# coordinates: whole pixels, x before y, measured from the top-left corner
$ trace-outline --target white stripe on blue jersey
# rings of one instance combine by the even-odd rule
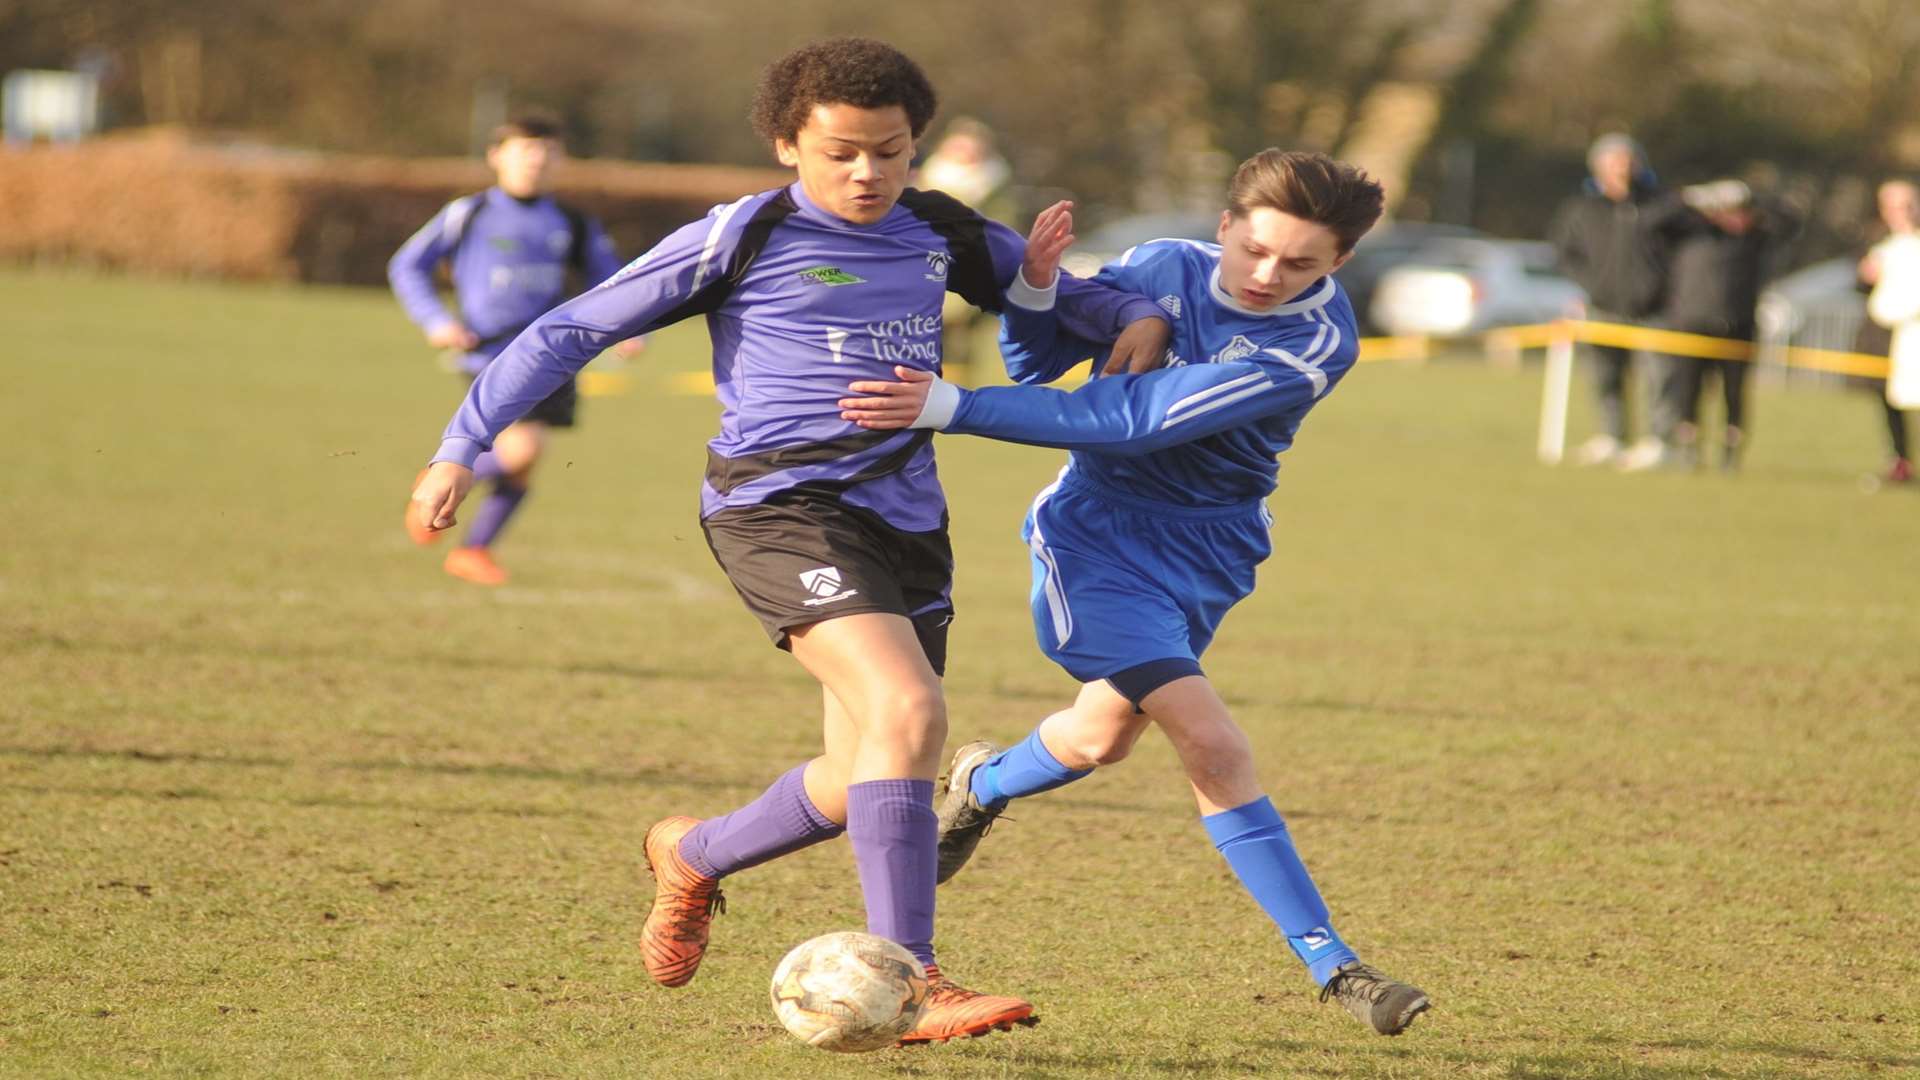
[[[690,292],[697,292],[704,282],[728,223],[748,203],[755,200],[756,196],[750,195],[733,202],[717,215],[706,236],[701,255],[692,279]]]
[[[1337,282],[1324,277],[1281,304],[1260,312],[1238,303],[1218,286],[1220,248],[1196,241],[1156,240],[1139,245],[1101,271],[1097,279],[1142,296],[1177,300],[1164,306],[1173,330],[1172,348],[1179,360],[1160,371],[1095,379],[1072,393],[1031,386],[991,387],[964,392],[945,430],[1075,450],[1074,468],[1107,487],[1175,505],[1223,506],[1263,496],[1274,488],[1277,455],[1289,448],[1302,417],[1350,371],[1358,350],[1351,307]],[[1098,355],[1102,343],[1073,339],[1044,314],[1009,310],[1004,316],[1003,351],[1010,367],[1057,377],[1090,353]]]

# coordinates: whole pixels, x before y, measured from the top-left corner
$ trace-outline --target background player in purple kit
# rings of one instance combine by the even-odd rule
[[[554,167],[565,157],[558,126],[546,117],[525,114],[494,130],[486,158],[496,177],[495,187],[451,201],[397,251],[388,264],[390,284],[410,319],[422,328],[430,345],[457,353],[458,369],[471,379],[493,361],[519,332],[567,296],[605,280],[621,267],[614,246],[596,221],[548,195]],[[453,576],[484,585],[503,585],[508,575],[491,556],[491,548],[527,495],[550,428],[571,428],[576,420],[577,390],[571,377],[511,424],[475,463],[476,476],[494,483],[461,544],[450,551],[443,566]],[[443,261],[450,266],[457,310],[449,311],[437,294],[433,274]],[[406,529],[417,544],[432,543],[440,535],[419,525],[409,512]],[[618,351],[630,355],[644,346],[639,338],[619,344]]]
[[[785,773],[754,803],[717,818],[668,817],[648,830],[644,848],[658,888],[640,943],[650,975],[668,987],[691,980],[706,950],[721,877],[847,832],[855,853],[871,932],[902,943],[929,968],[929,1004],[907,1041],[948,1040],[1031,1020],[1029,1002],[962,989],[939,971],[932,946],[938,829],[931,797],[947,729],[942,687],[953,565],[930,431],[869,432],[841,418],[838,402],[849,378],[884,377],[898,365],[939,371],[942,298],[951,290],[985,310],[1000,311],[1026,257],[1023,239],[945,196],[904,187],[914,144],[935,113],[935,94],[917,64],[878,41],[843,39],[806,46],[778,60],[763,73],[752,111],[755,129],[798,174],[797,183],[741,199],[678,231],[600,287],[538,320],[480,375],[412,498],[422,527],[447,528],[472,479],[469,467],[507,421],[548,394],[608,343],[699,314],[707,318],[722,414],[702,489],[702,523],[715,558],[777,646],[787,649],[823,685],[825,753]],[[1073,332],[1116,344],[1114,364],[1160,354],[1169,328],[1153,301],[1086,282],[1061,287],[1059,315]]]
[[[1036,499],[1023,529],[1032,554],[1034,623],[1044,652],[1084,685],[1072,707],[1053,714],[1009,751],[976,741],[956,750],[941,811],[941,881],[957,873],[1008,801],[1063,786],[1124,758],[1149,723],[1158,724],[1181,757],[1209,837],[1323,990],[1380,1034],[1397,1035],[1430,1005],[1426,994],[1364,965],[1333,929],[1329,912],[1254,769],[1252,748],[1198,663],[1226,613],[1253,590],[1255,569],[1272,551],[1266,496],[1275,489],[1278,454],[1289,448],[1304,417],[1350,370],[1359,349],[1352,309],[1333,276],[1382,211],[1382,188],[1359,170],[1322,155],[1274,150],[1243,161],[1233,179],[1215,244],[1163,239],[1138,245],[1094,279],[1156,300],[1174,318],[1171,348],[1164,370],[1099,378],[1073,394],[1031,385],[964,391],[925,372],[899,369],[900,382],[853,382],[842,415],[874,430],[941,430],[1072,449],[1069,465]],[[1011,295],[1002,341],[1009,371],[1020,382],[1051,382],[1101,346],[1060,324],[1043,289]],[[1027,286],[1049,282],[1071,235],[1071,215],[1060,206],[1041,214],[1028,240]]]

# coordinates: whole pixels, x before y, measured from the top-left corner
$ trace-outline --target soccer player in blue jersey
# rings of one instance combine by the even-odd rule
[[[1007,802],[1063,786],[1124,758],[1149,722],[1160,726],[1182,758],[1208,835],[1329,996],[1381,1034],[1399,1034],[1429,1005],[1426,995],[1363,964],[1334,931],[1328,911],[1255,773],[1250,745],[1198,663],[1223,616],[1254,587],[1255,569],[1272,551],[1265,498],[1275,487],[1278,454],[1290,447],[1302,420],[1346,375],[1358,355],[1354,317],[1333,275],[1382,212],[1382,189],[1362,172],[1322,155],[1267,150],[1242,163],[1233,179],[1215,244],[1169,239],[1141,244],[1101,271],[1094,280],[1156,299],[1174,320],[1171,348],[1164,369],[1099,378],[1072,394],[1033,385],[962,390],[923,372],[900,369],[900,382],[854,381],[842,415],[873,430],[932,429],[1073,450],[1067,468],[1036,499],[1023,529],[1032,556],[1034,622],[1044,652],[1084,685],[1072,707],[1050,715],[1021,743],[1005,751],[977,741],[956,750],[941,808],[941,881],[958,871]],[[1050,307],[1058,257],[1071,240],[1071,213],[1058,206],[1040,215],[1029,238],[1026,286],[1003,315],[1003,345],[1010,374],[1023,383],[1051,381],[1095,351],[1099,342],[1062,325]]]
[[[697,315],[706,317],[722,414],[702,487],[702,524],[715,558],[776,645],[789,651],[823,686],[825,753],[788,771],[751,805],[702,821],[676,815],[652,825],[643,844],[657,888],[640,946],[654,980],[675,987],[690,981],[705,953],[722,877],[847,832],[859,872],[871,932],[901,943],[928,968],[928,1004],[906,1042],[942,1041],[1031,1021],[1029,1002],[965,990],[940,971],[932,947],[938,840],[933,791],[947,728],[940,678],[945,665],[952,559],[930,431],[866,431],[839,415],[848,379],[884,378],[898,367],[939,371],[942,302],[948,291],[998,312],[1017,279],[1051,276],[1051,265],[1025,268],[1025,241],[948,197],[904,187],[914,144],[934,115],[935,93],[913,61],[878,41],[843,38],[804,47],[774,62],[763,75],[751,110],[755,129],[798,174],[796,183],[741,199],[676,232],[594,291],[563,305],[525,330],[478,378],[412,498],[422,527],[445,529],[472,481],[471,464],[512,417],[550,392],[608,343]],[[1072,334],[1116,343],[1113,365],[1160,353],[1170,328],[1152,300],[1098,284],[1061,282],[1055,316]]]
[[[496,128],[486,157],[497,183],[486,191],[453,200],[405,243],[388,262],[389,283],[410,319],[422,328],[430,346],[458,353],[458,369],[470,379],[496,358],[521,330],[569,295],[605,280],[621,267],[613,245],[595,220],[549,196],[553,168],[565,157],[557,124],[542,116],[524,114]],[[550,428],[571,428],[576,420],[577,387],[571,377],[509,426],[475,462],[476,476],[494,483],[461,544],[450,550],[443,568],[454,576],[483,585],[503,585],[508,575],[491,556],[491,547],[525,499]],[[433,273],[444,262],[450,267],[457,309],[450,312],[437,294]],[[417,544],[433,543],[441,534],[423,528],[409,511],[406,530]],[[639,338],[619,344],[616,351],[628,356],[643,347]]]

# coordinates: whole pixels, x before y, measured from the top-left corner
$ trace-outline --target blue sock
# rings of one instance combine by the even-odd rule
[[[1062,765],[1044,745],[1037,728],[1021,742],[997,755],[971,774],[969,787],[983,807],[1000,810],[1012,799],[1031,795],[1061,787],[1090,774],[1093,770],[1071,770]]]
[[[1317,984],[1324,986],[1340,965],[1358,958],[1331,927],[1328,910],[1295,849],[1282,818],[1265,795],[1252,803],[1201,818],[1210,837],[1249,892],[1278,926]]]

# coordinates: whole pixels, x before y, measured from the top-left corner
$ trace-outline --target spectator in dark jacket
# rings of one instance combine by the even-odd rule
[[[1660,322],[1664,328],[1711,337],[1751,341],[1755,332],[1757,299],[1775,256],[1798,231],[1800,216],[1777,201],[1758,202],[1746,184],[1734,179],[1685,187],[1657,218],[1669,248],[1668,291]],[[1723,469],[1737,469],[1746,436],[1745,389],[1752,362],[1673,355],[1665,357],[1652,419],[1654,441],[1629,453],[1622,466],[1630,470],[1665,465],[1691,467],[1699,463],[1698,413],[1705,380],[1718,378],[1725,404]]]
[[[1877,193],[1878,210],[1888,237],[1920,232],[1920,187],[1906,180],[1890,180],[1881,185]],[[1909,447],[1909,436],[1905,412],[1886,401],[1884,382],[1876,381],[1873,388],[1885,410],[1892,454],[1884,479],[1887,483],[1904,484],[1914,479],[1915,469]],[[1869,319],[1863,319],[1854,344],[1854,352],[1886,357],[1890,353],[1891,331]],[[1879,256],[1884,239],[1865,252],[1858,265],[1857,284],[1861,293],[1870,292],[1879,280]]]
[[[1587,158],[1591,176],[1582,193],[1562,204],[1550,232],[1562,270],[1585,289],[1590,300],[1589,320],[1637,325],[1661,309],[1665,287],[1665,264],[1660,237],[1647,211],[1658,204],[1659,190],[1639,145],[1625,134],[1605,134],[1592,144]],[[1574,459],[1584,465],[1618,461],[1630,437],[1626,397],[1632,349],[1596,345],[1588,347],[1595,371],[1603,429],[1580,447]]]

